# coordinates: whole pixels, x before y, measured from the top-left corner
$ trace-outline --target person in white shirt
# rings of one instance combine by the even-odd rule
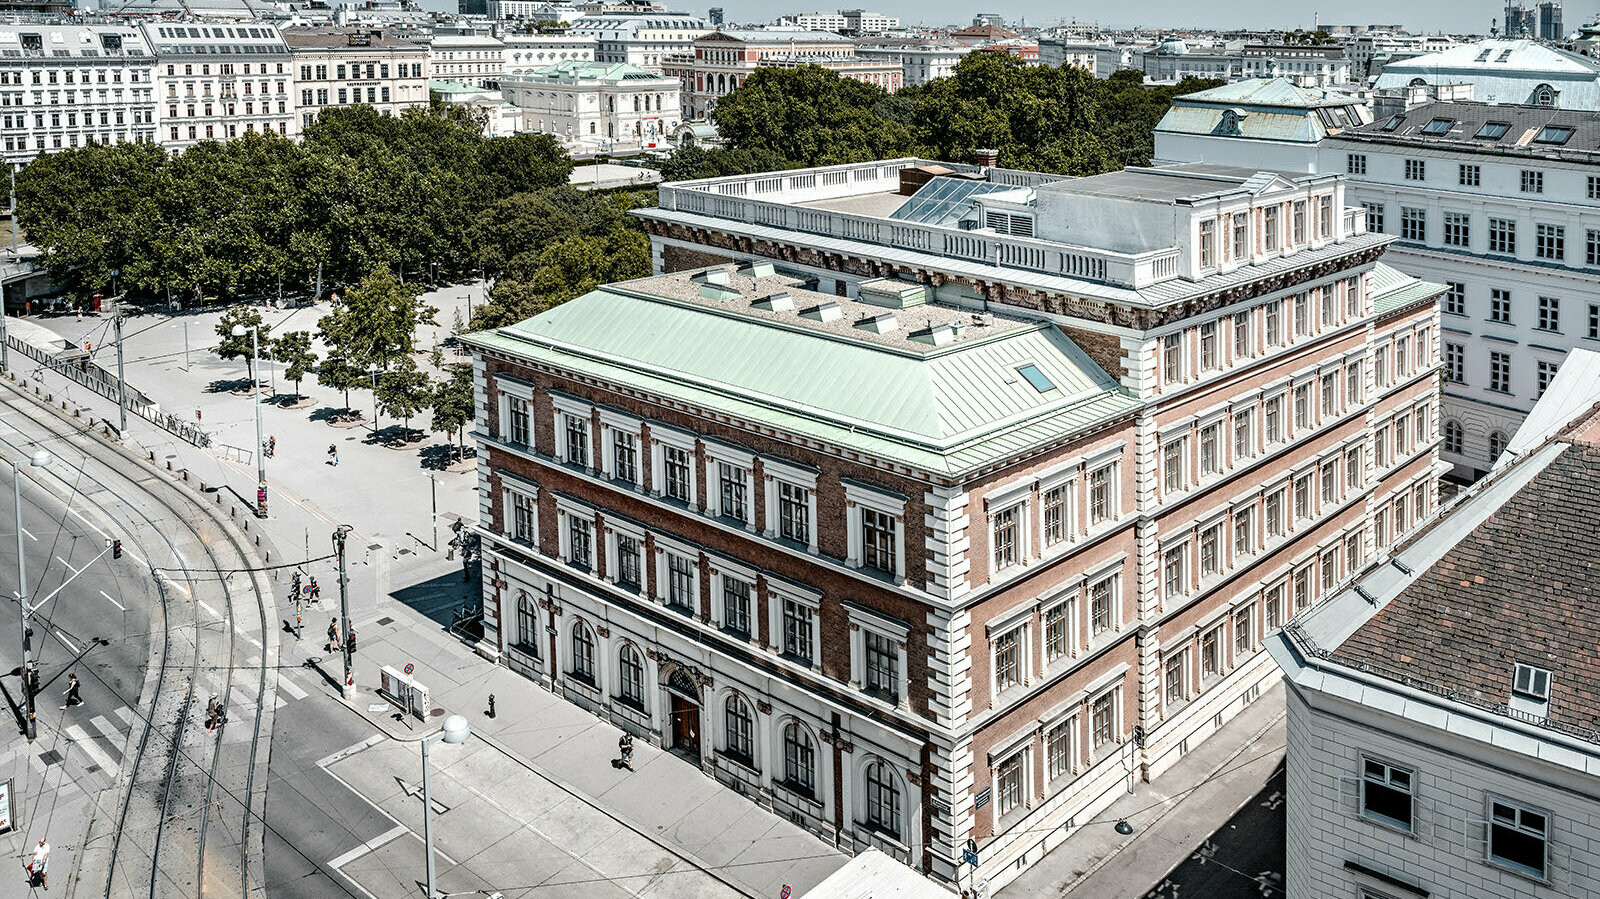
[[[27,868],[32,876],[37,878],[43,889],[48,890],[47,879],[47,867],[50,847],[46,839],[41,838],[36,847]]]

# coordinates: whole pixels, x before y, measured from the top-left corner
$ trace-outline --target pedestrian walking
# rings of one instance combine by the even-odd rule
[[[50,847],[46,839],[41,838],[33,852],[32,856],[26,867],[29,872],[31,884],[36,884],[48,891],[47,878],[47,870]]]
[[[635,770],[632,763],[633,753],[633,738],[630,733],[624,732],[619,739],[619,747],[620,755],[619,766],[627,768],[631,773]]]
[[[64,709],[82,704],[83,701],[80,694],[80,684],[74,673],[69,673],[68,678],[68,686],[64,694],[66,698],[65,703],[61,708]]]
[[[329,464],[335,467],[338,465],[338,459],[337,446],[331,443],[326,454],[329,456]]]
[[[320,603],[320,587],[315,577],[311,576],[309,580],[310,594],[310,598],[313,603]]]
[[[327,632],[328,641],[325,651],[332,653],[339,651],[340,646],[337,622],[337,619],[330,619],[330,623]]]
[[[217,694],[212,694],[208,702],[205,722],[208,732],[212,732],[221,724],[222,718],[222,705]]]

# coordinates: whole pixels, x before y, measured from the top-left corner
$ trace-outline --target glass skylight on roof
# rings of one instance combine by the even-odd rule
[[[1509,124],[1501,122],[1486,122],[1473,136],[1477,139],[1492,140],[1497,140],[1503,137],[1509,129]]]
[[[1493,49],[1486,49],[1480,52],[1474,61],[1477,62],[1486,62],[1493,52]]]
[[[1432,136],[1446,135],[1454,124],[1455,120],[1448,118],[1435,118],[1431,120],[1422,128],[1421,133]]]
[[[1547,125],[1541,129],[1534,139],[1533,143],[1553,145],[1564,145],[1573,135],[1574,129],[1568,127],[1552,125]]]
[[[1405,120],[1405,115],[1395,115],[1390,118],[1380,129],[1385,132],[1394,132]]]
[[[1038,392],[1043,393],[1055,389],[1055,386],[1042,371],[1031,363],[1016,369]]]
[[[889,216],[892,219],[935,225],[948,225],[958,221],[969,208],[973,196],[1018,189],[1014,187],[983,181],[976,181],[939,176],[930,180]]]

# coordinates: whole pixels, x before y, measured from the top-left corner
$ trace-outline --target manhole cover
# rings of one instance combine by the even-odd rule
[[[404,548],[399,551],[399,555],[411,554],[412,550],[408,548]]]
[[[372,550],[382,550],[382,544],[378,543],[374,543],[369,545],[368,545],[367,549]]]
[[[386,616],[377,620],[375,623],[379,626],[385,626],[393,623],[394,619]]]
[[[441,717],[446,715],[447,711],[442,708],[435,708],[430,711],[430,717]]]
[[[173,459],[178,457],[177,454],[169,454],[164,457],[164,458],[169,459]]]
[[[56,750],[52,749],[44,752],[39,755],[42,762],[48,766],[58,764],[63,760],[63,756]]]

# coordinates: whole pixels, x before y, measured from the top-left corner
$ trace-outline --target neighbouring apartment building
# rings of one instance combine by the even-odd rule
[[[1437,490],[1437,286],[1402,275],[1378,261],[1392,237],[1366,233],[1360,209],[1344,205],[1344,178],[1191,165],[1067,180],[1034,173],[905,159],[662,185],[659,208],[637,211],[651,235],[657,276],[605,287],[521,324],[465,337],[475,351],[486,648],[508,665],[626,729],[683,755],[717,779],[851,852],[871,845],[945,881],[956,878],[967,839],[983,845],[982,875],[999,887],[1142,778],[1156,777],[1279,677],[1261,642],[1432,513]]]
[[[290,137],[298,135],[291,53],[277,27],[259,22],[195,21],[189,22],[153,22],[139,26],[158,59],[156,69],[157,139],[168,150],[177,153],[203,140],[229,140],[242,134],[271,132]]]
[[[1600,681],[1600,659],[1593,626],[1600,586],[1594,562],[1600,551],[1600,355],[1578,349],[1493,471],[1424,531],[1364,572],[1357,582],[1270,639],[1269,650],[1284,669],[1287,688],[1286,807],[1287,863],[1284,895],[1309,899],[1521,899],[1595,896],[1600,876]]]
[[[141,31],[133,25],[88,25],[0,24],[0,119],[3,123],[5,161],[14,166],[25,164],[43,153],[96,143],[155,142],[155,58]]]
[[[694,40],[711,31],[707,21],[683,12],[656,11],[639,13],[607,13],[586,15],[571,24],[570,34],[592,37],[596,42],[596,62],[625,63],[657,73],[661,72],[664,61],[673,56],[691,53]]]
[[[456,82],[491,89],[497,88],[505,66],[506,45],[499,39],[488,35],[472,34],[434,34],[428,44],[428,68],[431,79]]]
[[[679,81],[622,63],[601,63],[570,60],[501,80],[504,100],[521,110],[521,130],[554,135],[570,147],[588,149],[649,149],[665,145],[669,134],[680,124]]]
[[[1351,197],[1367,208],[1368,228],[1398,237],[1389,261],[1411,274],[1448,285],[1441,303],[1441,353],[1444,364],[1442,453],[1463,475],[1476,477],[1489,469],[1573,347],[1600,348],[1600,116],[1600,112],[1539,106],[1455,102],[1431,104],[1332,135],[1321,143],[1322,171],[1349,173]]]
[[[902,84],[908,86],[924,84],[935,79],[951,76],[962,57],[971,52],[972,48],[955,42],[933,39],[881,37],[859,38],[855,43],[855,54],[865,60],[898,62],[902,69]]]
[[[834,32],[774,29],[720,29],[694,40],[692,56],[679,56],[664,63],[668,74],[679,78],[687,99],[685,113],[690,118],[706,118],[721,97],[737,89],[760,67],[791,68],[812,65],[823,67],[843,77],[875,85],[893,93],[904,85],[904,67],[898,59],[859,56],[852,40]]]
[[[570,61],[595,61],[596,43],[592,36],[567,34],[532,34],[506,33],[500,37],[505,46],[503,72],[505,76],[522,75],[549,66]]]
[[[289,29],[281,32],[293,59],[301,127],[309,127],[321,110],[333,106],[367,104],[388,115],[398,115],[411,106],[428,106],[428,49],[418,43],[378,30]]]

